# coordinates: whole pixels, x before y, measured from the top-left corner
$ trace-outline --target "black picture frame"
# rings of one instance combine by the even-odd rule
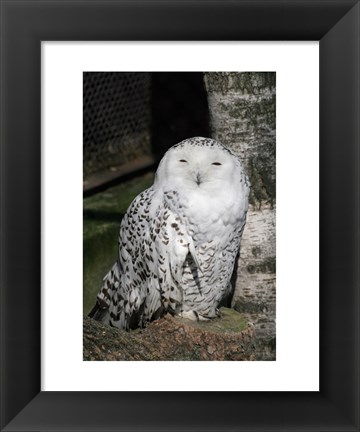
[[[70,1],[2,0],[1,5],[1,350],[1,431],[118,430],[125,431],[201,431],[269,430],[359,431],[359,112],[360,0],[214,1],[135,1],[77,0]],[[316,40],[320,42],[320,351],[320,392],[42,392],[40,391],[41,366],[40,346],[41,230],[41,41],[72,41],[95,40],[229,40]],[[299,264],[301,272],[306,273],[306,262]],[[307,203],[298,203],[308,212]],[[176,379],[176,377],[158,377],[158,379]],[[232,377],[208,377],[214,380]]]

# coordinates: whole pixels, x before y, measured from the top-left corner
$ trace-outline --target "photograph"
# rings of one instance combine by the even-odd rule
[[[83,72],[83,311],[84,315],[83,344],[84,360],[115,360],[276,361],[276,72]]]

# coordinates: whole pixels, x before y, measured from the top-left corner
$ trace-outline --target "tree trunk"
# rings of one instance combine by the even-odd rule
[[[251,183],[251,188],[247,221],[242,240],[240,258],[238,262],[234,294],[232,304],[238,311],[268,313],[268,321],[264,326],[271,332],[275,332],[275,308],[276,292],[275,283],[276,247],[275,236],[276,184],[275,180],[276,108],[276,73],[255,73],[245,72],[243,73],[205,73],[204,77],[208,100],[213,137],[234,151],[242,161]]]

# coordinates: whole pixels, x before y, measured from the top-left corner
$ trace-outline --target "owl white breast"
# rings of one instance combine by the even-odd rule
[[[97,304],[89,315],[116,327],[126,329],[142,326],[168,312],[192,319],[206,320],[217,316],[219,303],[231,292],[230,280],[239,248],[248,206],[249,183],[238,158],[220,143],[208,138],[197,137],[185,140],[169,149],[160,162],[155,178],[154,185],[136,197],[125,214],[120,226],[118,259],[106,275],[97,297]]]

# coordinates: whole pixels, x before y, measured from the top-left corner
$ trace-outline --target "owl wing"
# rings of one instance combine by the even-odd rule
[[[149,321],[162,315],[166,310],[175,311],[182,302],[181,280],[185,263],[189,259],[198,264],[193,240],[189,234],[185,223],[177,213],[177,205],[171,202],[171,197],[175,197],[176,193],[169,194],[155,193],[152,187],[137,196],[121,221],[119,240],[119,258],[105,277],[97,299],[102,311],[107,311],[106,319],[100,319],[113,326],[127,329],[146,325]]]
[[[158,206],[151,234],[156,253],[155,255],[157,259],[153,266],[158,283],[158,288],[160,292],[162,304],[165,310],[176,311],[177,307],[182,304],[183,296],[181,284],[183,280],[183,272],[187,262],[192,260],[201,272],[200,264],[195,250],[194,243],[185,220],[180,216],[178,211],[179,205],[177,201],[177,195],[175,191],[164,192],[161,204]]]
[[[119,236],[119,252],[118,259],[104,278],[97,297],[97,310],[91,313],[94,318],[123,329],[134,328],[141,324],[144,303],[151,285],[151,272],[149,267],[150,233],[151,220],[150,215],[153,193],[152,186],[137,196],[131,204],[121,222]]]

